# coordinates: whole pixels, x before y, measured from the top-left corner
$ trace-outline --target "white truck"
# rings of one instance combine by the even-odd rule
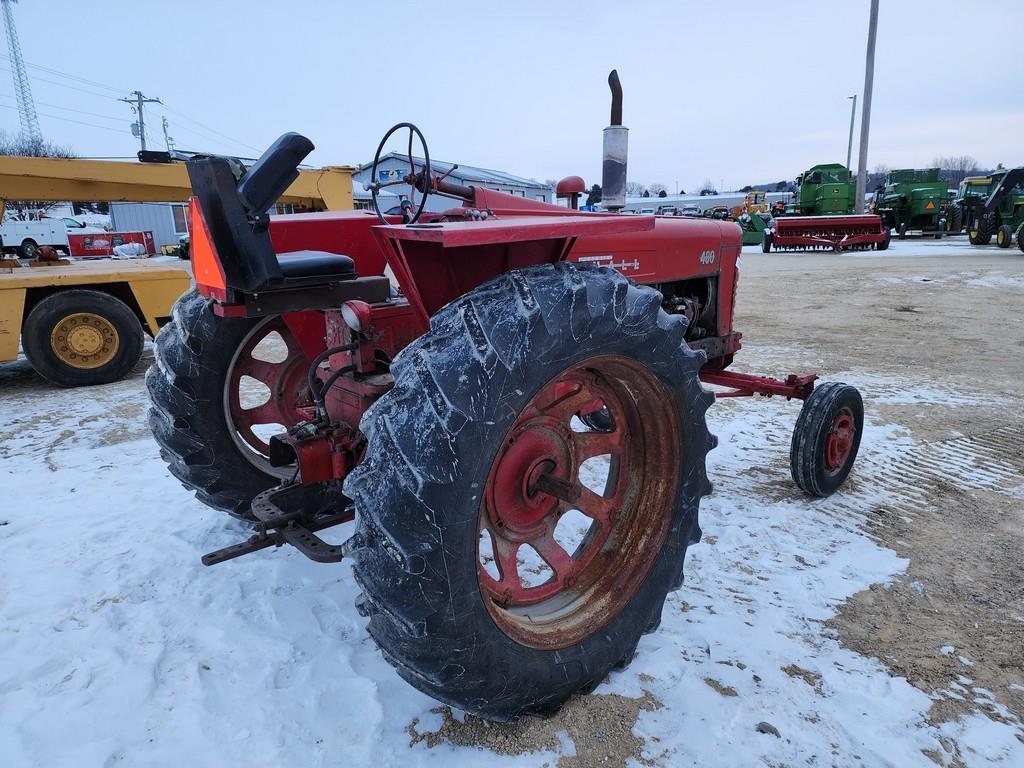
[[[70,255],[68,235],[68,227],[83,228],[82,224],[72,219],[43,217],[37,220],[25,221],[8,220],[0,224],[0,240],[4,253],[14,253],[23,258],[30,259],[35,257],[37,249],[41,246],[47,245]]]

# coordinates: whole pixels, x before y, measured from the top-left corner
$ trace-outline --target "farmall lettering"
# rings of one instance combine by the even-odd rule
[[[576,261],[587,263],[595,263],[599,266],[606,266],[611,267],[621,272],[638,271],[640,268],[640,263],[635,257],[631,260],[623,260],[616,262],[611,254],[583,256]]]

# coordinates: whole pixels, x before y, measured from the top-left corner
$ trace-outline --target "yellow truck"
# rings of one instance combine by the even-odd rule
[[[20,347],[37,373],[61,387],[108,383],[124,377],[138,364],[143,348],[143,333],[154,337],[168,318],[175,300],[189,288],[191,278],[186,268],[147,261],[35,262],[24,266],[17,260],[0,258],[0,362],[17,359]],[[192,191],[183,163],[136,163],[67,159],[0,156],[0,219],[6,200],[79,201],[183,202]],[[303,170],[279,200],[310,210],[347,210],[353,208],[350,166]]]
[[[73,386],[107,383],[123,378],[135,367],[141,357],[144,331],[153,338],[167,320],[174,303],[190,286],[190,273],[175,267],[159,267],[143,262],[126,261],[82,263],[63,266],[18,267],[6,266],[0,260],[0,362],[17,359],[20,339],[27,359],[38,373],[55,384]]]

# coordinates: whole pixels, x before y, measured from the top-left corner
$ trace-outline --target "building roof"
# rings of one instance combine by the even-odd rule
[[[459,163],[457,169],[452,175],[465,181],[492,184],[517,186],[547,190],[551,189],[548,184],[532,179],[528,179],[503,172]],[[434,173],[443,174],[452,169],[455,164],[431,158],[431,168]],[[404,153],[396,152],[390,152],[380,158],[383,160],[392,158],[407,161],[407,157]],[[425,161],[422,157],[413,156],[413,161],[421,167]],[[371,162],[359,166],[359,171],[367,170],[372,166]]]

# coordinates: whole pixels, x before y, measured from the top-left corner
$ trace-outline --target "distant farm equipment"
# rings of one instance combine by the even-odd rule
[[[777,216],[771,225],[764,230],[761,242],[763,251],[768,254],[772,249],[789,250],[831,250],[835,251],[875,249],[884,251],[889,245],[891,233],[877,214],[853,214],[857,183],[846,167],[840,164],[824,164],[815,166],[796,177],[797,190],[793,203],[785,208],[785,215]]]
[[[881,216],[885,226],[896,231],[898,237],[902,239],[911,230],[932,234],[936,239],[941,238],[947,227],[947,184],[941,177],[940,168],[908,169],[890,171],[886,176],[883,188],[875,193],[874,212]]]
[[[987,196],[978,195],[971,201],[968,234],[971,245],[987,245],[995,235],[996,243],[1000,248],[1009,248],[1015,237],[1020,250],[1024,253],[1024,166],[991,174],[984,178],[988,184],[976,184],[975,188],[988,190]]]

